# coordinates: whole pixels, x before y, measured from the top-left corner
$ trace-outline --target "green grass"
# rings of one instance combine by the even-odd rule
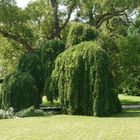
[[[130,110],[123,113],[116,114],[115,113],[113,117],[108,117],[101,118],[82,116],[57,115],[45,117],[38,117],[30,118],[18,119],[4,120],[0,120],[0,140],[140,140],[140,110]]]
[[[113,114],[113,116],[111,117],[105,117],[101,118],[95,117],[82,116],[54,115],[46,117],[32,117],[20,119],[18,119],[0,120],[0,140],[140,140],[140,109],[135,109],[131,110],[125,110],[124,112],[120,113]],[[119,95],[122,104],[136,104],[140,103],[140,97],[131,96]]]
[[[136,96],[130,96],[121,94],[120,93],[119,98],[122,104],[129,104],[127,105],[132,104],[140,104],[140,97]]]

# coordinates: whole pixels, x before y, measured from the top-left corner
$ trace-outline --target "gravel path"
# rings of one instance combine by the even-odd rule
[[[137,104],[132,105],[134,104],[130,105],[122,105],[122,108],[125,109],[140,109],[140,104],[135,105]]]

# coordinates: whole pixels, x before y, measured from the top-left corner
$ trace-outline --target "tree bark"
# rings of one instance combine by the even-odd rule
[[[60,38],[60,28],[58,14],[58,4],[57,0],[51,0],[51,5],[53,9],[53,14],[54,26],[54,30],[52,34],[52,37],[57,38],[57,37]]]
[[[50,0],[52,8],[53,8],[53,14],[54,26],[54,30],[51,36],[51,38],[61,38],[60,34],[63,29],[65,28],[69,21],[72,13],[76,4],[76,0],[74,0],[72,4],[71,4],[69,8],[67,17],[64,23],[65,24],[60,25],[60,23],[58,15],[58,4],[57,0]]]

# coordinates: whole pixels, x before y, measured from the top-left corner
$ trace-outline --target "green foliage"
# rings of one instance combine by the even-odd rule
[[[15,67],[17,64],[19,58],[23,53],[23,49],[18,45],[12,42],[9,42],[9,40],[1,36],[0,37],[0,78],[4,78],[7,73],[9,73],[15,69]]]
[[[139,35],[140,34],[136,33],[136,32],[125,38],[124,37],[120,39],[119,46],[120,51],[119,56],[120,65],[121,65],[120,69],[122,76],[122,82],[120,86],[124,93],[130,95],[135,95],[140,96],[140,86],[139,88],[140,82],[140,78],[139,74],[140,70],[140,39]]]
[[[96,39],[98,35],[98,31],[93,27],[89,26],[91,25],[79,23],[74,23],[71,27],[68,35],[67,42],[67,46],[70,46],[78,44],[85,41],[92,41]]]
[[[33,32],[38,38],[39,39],[49,39],[53,31],[53,26],[54,26],[53,22],[53,18],[52,13],[50,15],[50,11],[52,11],[49,0],[37,0],[35,1],[31,1],[25,9],[24,11],[28,16],[30,20],[28,21],[30,24],[30,26]],[[34,23],[31,21],[33,21],[37,24],[32,24]]]
[[[17,66],[18,71],[22,72],[26,72],[32,75],[32,76],[35,80],[36,81],[36,85],[40,93],[40,98],[42,93],[44,83],[43,78],[43,65],[41,61],[41,60],[37,54],[33,53],[27,53],[23,55],[19,61],[18,68]]]
[[[7,1],[2,0],[1,2],[0,0],[0,20],[1,24],[0,29],[5,32],[9,34],[10,35],[6,36],[7,38],[15,40],[16,42],[20,44],[24,44],[26,42],[30,43],[28,44],[33,44],[36,38],[36,36],[33,32],[31,28],[31,26],[29,26],[29,22],[28,22],[30,18],[29,17],[27,13],[21,9],[16,6],[15,1],[16,0],[5,0]],[[12,37],[12,35],[16,36],[17,37]],[[22,41],[18,41],[22,39]]]
[[[57,57],[55,65],[55,68],[52,74],[52,89],[54,96],[58,97],[59,96],[64,113],[72,114],[85,115],[106,116],[110,114],[112,112],[117,112],[121,111],[121,108],[120,103],[116,94],[114,93],[113,88],[113,82],[111,74],[111,69],[110,60],[108,56],[105,51],[101,48],[99,47],[98,43],[94,42],[85,42],[80,44],[73,47],[71,47]]]
[[[5,79],[2,86],[1,93],[2,104],[1,105],[2,108],[6,109],[10,107],[12,107],[16,110],[19,110],[28,107],[32,105],[36,105],[34,106],[37,107],[39,106],[39,102],[38,95],[39,94],[37,89],[36,86],[35,80],[33,78],[30,74],[26,73],[14,72],[16,73],[9,74]]]
[[[120,71],[119,67],[120,69],[120,64],[118,56],[120,52],[119,51],[118,44],[117,46],[118,40],[118,38],[109,34],[102,33],[101,35],[100,33],[100,40],[99,38],[101,45],[101,46],[109,55],[111,59],[112,65],[112,73],[114,81],[114,82],[116,86],[115,88],[117,88],[117,87],[121,82],[121,76]]]
[[[41,51],[41,58],[43,63],[44,71],[45,85],[44,92],[48,99],[49,100],[53,99],[52,98],[52,95],[50,90],[51,76],[52,71],[54,68],[54,62],[56,58],[58,55],[59,54],[63,51],[64,51],[65,46],[62,41],[58,40],[50,40],[48,41],[42,46]]]
[[[136,27],[134,28],[139,28],[140,26],[140,17],[138,16],[136,20],[134,26]]]
[[[34,106],[32,106],[26,109],[24,109],[16,113],[17,118],[18,117],[23,117],[21,118],[26,117],[30,117],[41,116],[45,116],[45,112],[41,110],[37,109],[36,110]]]

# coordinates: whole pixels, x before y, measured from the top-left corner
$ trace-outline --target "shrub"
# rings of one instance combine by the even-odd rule
[[[67,40],[67,46],[70,46],[78,44],[85,41],[92,41],[96,39],[98,35],[98,31],[93,27],[91,27],[91,26],[87,24],[76,23],[72,25],[69,32]]]
[[[8,110],[9,111],[7,111],[0,109],[0,119],[9,119],[14,118],[14,110],[11,106]]]
[[[45,95],[47,95],[48,100],[52,100],[52,95],[50,90],[51,76],[52,71],[54,68],[54,62],[56,58],[58,55],[59,54],[64,50],[65,46],[61,40],[50,40],[48,41],[42,46],[41,51],[41,57],[44,69],[45,84],[44,91]]]
[[[9,74],[5,79],[3,83],[2,88],[1,94],[2,104],[1,103],[2,108],[6,109],[12,106],[15,110],[19,110],[30,106],[33,105],[35,105],[35,107],[39,106],[39,102],[38,95],[39,94],[37,89],[36,86],[35,80],[33,78],[30,74],[26,73],[14,72],[16,73]]]
[[[106,116],[110,114],[112,112],[117,112],[121,111],[121,108],[119,100],[117,96],[113,91],[113,86],[112,82],[113,82],[111,74],[111,68],[110,59],[106,52],[95,42],[85,42],[80,44],[73,47],[71,47],[57,57],[55,65],[55,68],[52,74],[52,90],[55,97],[59,96],[63,110],[64,113],[70,114],[85,115]]]
[[[30,117],[41,116],[45,116],[45,112],[41,110],[37,109],[36,110],[34,106],[32,106],[26,109],[24,109],[16,113],[16,116],[19,117]]]
[[[124,81],[121,83],[120,88],[122,89],[122,93],[127,95],[136,96],[140,96],[140,90],[139,85],[140,81],[139,83],[140,79],[140,76],[139,75],[135,75],[132,73],[126,76]]]
[[[52,101],[48,101],[48,100],[45,95],[42,99],[42,105],[48,107],[59,107],[60,105],[60,100],[58,98],[57,100],[55,99]]]
[[[36,81],[36,85],[40,93],[40,95],[43,89],[43,83],[44,85],[43,76],[43,66],[41,60],[37,54],[33,53],[27,53],[25,54],[20,58],[17,70],[21,72],[26,72],[32,75],[32,76],[35,80]],[[41,101],[41,98],[40,99]]]

